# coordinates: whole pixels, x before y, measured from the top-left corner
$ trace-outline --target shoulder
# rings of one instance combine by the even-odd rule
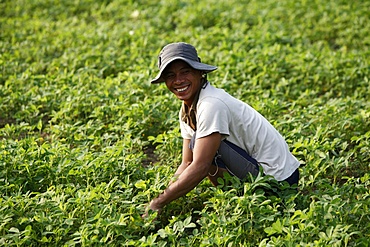
[[[219,121],[222,119],[228,122],[228,120],[233,113],[231,112],[233,111],[230,107],[231,96],[224,91],[223,89],[219,89],[212,86],[208,85],[203,92],[201,92],[197,106],[197,115],[200,122],[205,119],[215,121]]]
[[[199,98],[198,104],[197,106],[198,108],[209,107],[226,107],[226,109],[228,104],[227,102],[231,96],[222,89],[217,88],[209,84],[201,91]]]

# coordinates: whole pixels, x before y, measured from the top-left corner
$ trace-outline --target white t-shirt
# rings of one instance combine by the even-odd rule
[[[290,152],[287,143],[277,130],[259,113],[249,105],[233,97],[221,89],[216,88],[209,84],[201,90],[198,101],[196,111],[197,131],[196,138],[201,138],[216,132],[220,133],[223,137],[247,151],[251,157],[257,160],[262,167],[265,174],[273,176],[276,180],[281,181],[286,179],[300,166],[299,162]],[[184,139],[191,139],[195,131],[191,127],[181,120],[181,109],[179,117],[180,121],[181,134]]]

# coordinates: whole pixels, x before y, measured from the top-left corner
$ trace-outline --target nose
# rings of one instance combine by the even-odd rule
[[[181,84],[184,80],[184,78],[181,74],[177,74],[175,78],[175,84]]]

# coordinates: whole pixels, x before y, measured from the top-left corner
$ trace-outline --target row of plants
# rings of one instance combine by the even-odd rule
[[[369,71],[370,21],[368,1],[280,1],[269,0],[147,1],[105,0],[94,1],[0,0],[0,244],[6,246],[96,246],[100,245],[155,246],[368,246],[370,236],[370,184]],[[152,211],[146,220],[141,217],[150,199],[165,189],[181,160],[181,144],[178,122],[178,111],[181,103],[170,94],[164,85],[149,85],[149,81],[157,72],[156,57],[163,45],[177,41],[184,41],[195,45],[203,62],[218,65],[218,70],[208,75],[210,82],[251,105],[265,116],[285,137],[293,154],[302,162],[299,192],[285,188],[269,177],[256,177],[244,182],[228,176],[219,187],[212,187],[209,181],[204,181],[188,194],[166,206],[161,216]]]

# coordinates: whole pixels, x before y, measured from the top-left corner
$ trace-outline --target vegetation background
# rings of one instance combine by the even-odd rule
[[[368,246],[370,242],[370,172],[369,84],[370,72],[370,1],[362,0],[297,0],[190,0],[186,1],[116,0],[0,0],[0,244],[8,246],[94,246],[105,245],[145,246]],[[265,116],[284,135],[293,153],[302,162],[299,194],[287,191],[268,194],[262,188],[277,189],[272,180],[258,177],[244,184],[231,177],[232,186],[210,187],[209,181],[204,181],[186,196],[168,205],[162,215],[155,220],[156,212],[147,221],[141,218],[147,202],[165,188],[181,159],[181,142],[177,120],[180,103],[161,85],[149,86],[149,80],[157,73],[156,56],[164,44],[181,40],[193,44],[204,62],[220,67],[208,76],[211,83],[248,103]]]

